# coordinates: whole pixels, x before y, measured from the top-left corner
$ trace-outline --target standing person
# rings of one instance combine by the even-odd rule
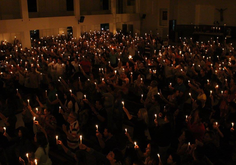
[[[89,75],[92,69],[91,70],[92,65],[87,56],[86,55],[80,63],[81,66],[86,75]]]
[[[196,110],[192,113],[193,115],[192,119],[191,116],[187,119],[187,127],[192,133],[195,139],[196,139],[201,142],[202,142],[202,141],[204,137],[205,131],[205,127],[201,120],[202,120],[201,115],[199,112],[199,110]]]
[[[48,155],[49,155],[49,143],[47,137],[47,135],[45,131],[42,127],[43,126],[39,125],[38,121],[35,121],[35,123],[42,132],[37,132],[37,134],[35,136],[34,141],[37,143],[38,147],[34,154],[35,155],[35,159],[37,159],[38,165],[52,165],[52,162]]]
[[[116,52],[112,49],[110,53],[109,54],[111,65],[112,67],[116,67],[117,65],[117,61],[118,53]]]
[[[160,126],[156,118],[154,121],[156,126],[156,130],[155,130],[157,142],[161,159],[162,162],[165,163],[167,159],[167,151],[170,147],[171,146],[172,130],[171,126],[170,119],[171,116],[168,114],[164,117],[164,121],[165,123]]]
[[[59,57],[58,61],[54,66],[54,67],[56,70],[56,78],[61,77],[64,75],[65,71],[65,65],[66,64],[62,63],[62,59],[60,58]]]
[[[69,124],[69,128],[65,127],[67,126],[63,124],[62,128],[67,137],[67,145],[72,151],[76,151],[77,147],[78,149],[79,141],[79,137],[80,129],[79,122],[78,122],[76,113],[72,112],[68,115],[67,121]]]
[[[139,145],[141,150],[143,151],[145,150],[147,137],[146,138],[145,131],[147,130],[148,122],[148,115],[147,110],[143,108],[139,110],[137,114],[137,118],[134,118],[124,106],[123,109],[127,116],[129,120],[133,123],[134,127],[133,136],[134,141],[138,141],[137,142]]]

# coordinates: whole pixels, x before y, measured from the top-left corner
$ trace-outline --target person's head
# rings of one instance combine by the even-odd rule
[[[137,114],[138,118],[142,120],[144,120],[144,121],[147,125],[148,121],[148,114],[146,109],[145,108],[141,108],[141,110],[140,108]]]
[[[42,132],[37,132],[35,135],[34,140],[37,144],[43,148],[45,148],[48,143],[47,139],[44,133]]]
[[[18,137],[23,139],[28,138],[28,129],[25,127],[22,126],[18,128]]]
[[[183,76],[178,76],[177,78],[177,82],[178,84],[182,84],[184,79]]]
[[[166,114],[164,118],[165,123],[166,122],[170,122],[171,120],[171,115],[170,114]]]
[[[72,123],[76,121],[77,120],[77,116],[75,112],[71,111],[69,115],[68,114],[67,122],[71,124]]]
[[[156,87],[158,84],[156,80],[152,80],[154,81],[151,81],[150,86],[152,87]]]
[[[171,153],[167,159],[167,164],[170,165],[180,165],[180,159],[179,155],[175,154],[177,153],[172,153],[172,155]]]
[[[46,108],[44,110],[44,115],[46,116],[51,114],[51,110]]]
[[[111,137],[113,134],[111,129],[109,128],[105,128],[103,134],[105,138],[107,137]]]
[[[95,108],[100,109],[103,107],[103,104],[101,99],[97,99],[95,102]]]
[[[203,139],[204,143],[208,143],[213,142],[214,138],[214,133],[211,131],[207,131],[207,133],[206,131]]]
[[[110,162],[112,164],[113,164],[122,160],[123,156],[120,150],[116,149],[114,149],[114,150],[109,152],[106,157]]]
[[[52,82],[50,82],[48,86],[49,90],[53,90],[55,88],[55,84]]]

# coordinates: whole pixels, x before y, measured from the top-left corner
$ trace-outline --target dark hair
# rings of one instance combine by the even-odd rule
[[[37,144],[41,147],[43,148],[45,154],[46,154],[46,150],[45,149],[47,146],[48,142],[46,137],[44,133],[42,132],[37,132],[36,136],[37,138]]]
[[[114,160],[115,158],[116,162],[122,161],[123,160],[123,156],[122,152],[118,149],[117,148],[113,150],[113,152],[115,155]]]
[[[171,153],[170,155],[172,156],[173,162],[177,163],[176,164],[176,165],[180,165],[181,161],[180,156],[175,153]]]
[[[22,126],[18,128],[18,131],[21,131],[22,135],[22,138],[20,139],[24,140],[28,139],[29,133],[27,128]]]

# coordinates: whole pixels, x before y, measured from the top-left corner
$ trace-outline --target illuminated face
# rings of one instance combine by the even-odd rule
[[[167,160],[167,164],[173,164],[174,162],[173,163],[173,159],[172,155],[169,155],[168,159]]]

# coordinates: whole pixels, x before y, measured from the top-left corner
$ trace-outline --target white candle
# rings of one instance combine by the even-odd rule
[[[136,140],[134,143],[135,147],[137,144]]]
[[[191,97],[191,93],[189,93],[190,98]]]
[[[27,159],[29,159],[29,154],[27,152],[26,155]]]
[[[72,90],[70,88],[69,92],[70,90],[70,94],[72,94]]]
[[[157,119],[157,114],[154,114],[155,119]]]
[[[234,126],[234,122],[231,123],[233,129]]]
[[[80,144],[82,144],[82,135],[80,135]]]
[[[127,133],[127,128],[125,128],[125,133]]]
[[[96,129],[97,131],[98,129],[98,125],[95,125]]]
[[[170,83],[170,86],[172,86],[172,83]]]
[[[27,98],[28,106],[30,104],[30,100],[28,99]]]
[[[3,128],[6,133],[6,127],[3,127]]]
[[[56,137],[56,143],[58,143],[58,135],[56,135],[55,139]]]
[[[186,115],[186,120],[188,117],[188,115]]]
[[[157,155],[160,162],[161,158],[160,160],[160,154],[158,153]]]
[[[37,165],[38,164],[37,159],[34,159],[34,161],[35,165]]]
[[[33,121],[37,120],[36,119],[35,115],[33,118]]]
[[[210,95],[212,95],[212,90],[210,90]]]
[[[84,99],[86,99],[86,93],[84,96]]]
[[[38,113],[38,108],[35,108],[36,113]]]
[[[124,108],[124,101],[122,101],[122,104]]]

